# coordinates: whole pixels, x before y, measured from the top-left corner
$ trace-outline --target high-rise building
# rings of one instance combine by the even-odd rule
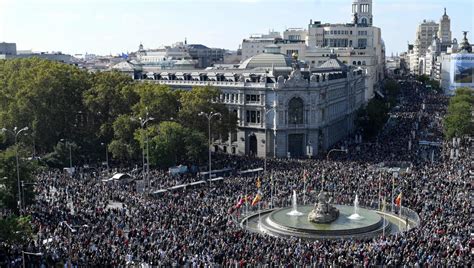
[[[439,28],[439,24],[434,21],[423,20],[418,26],[416,33],[416,40],[419,40],[419,53],[420,55],[424,55],[431,44],[433,39],[433,36],[437,35]]]
[[[446,52],[448,46],[451,44],[452,40],[452,35],[450,25],[451,25],[449,16],[446,13],[446,9],[445,7],[444,12],[444,13],[440,20],[439,26],[438,33],[437,35],[440,40],[441,44],[441,50],[445,52]]]

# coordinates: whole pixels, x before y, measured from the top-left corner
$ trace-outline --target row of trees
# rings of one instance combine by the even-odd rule
[[[102,72],[93,74],[73,66],[51,61],[32,58],[0,61],[0,127],[11,128],[29,126],[28,135],[18,138],[22,145],[28,152],[45,157],[50,165],[69,166],[69,148],[72,152],[74,163],[92,163],[105,158],[105,145],[116,161],[132,162],[141,160],[141,150],[148,139],[151,164],[164,167],[178,163],[199,161],[207,149],[207,119],[198,116],[199,112],[221,112],[222,118],[213,122],[213,134],[226,140],[229,132],[235,131],[237,118],[224,105],[211,101],[219,96],[219,90],[211,87],[202,87],[187,91],[175,90],[163,85],[136,82],[126,75],[116,72]],[[4,134],[0,148],[4,149],[13,144],[13,136]],[[139,118],[148,117],[154,117],[142,130]]]
[[[384,84],[385,98],[381,98],[377,97],[372,98],[365,107],[359,109],[356,122],[357,126],[361,129],[362,133],[365,138],[370,139],[376,136],[378,132],[382,129],[389,117],[390,108],[397,104],[397,97],[400,92],[400,86],[397,81],[391,79],[387,79]]]
[[[474,91],[469,88],[460,88],[456,90],[455,95],[450,100],[448,108],[448,112],[444,120],[444,128],[445,134],[447,138],[460,137],[467,135],[472,135],[474,132],[473,116],[472,118],[474,99]]]

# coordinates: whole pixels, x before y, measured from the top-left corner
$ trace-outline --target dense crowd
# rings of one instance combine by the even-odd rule
[[[357,192],[362,206],[376,206],[382,197],[392,197],[392,174],[380,167],[379,163],[410,162],[409,170],[396,179],[396,191],[403,193],[403,205],[419,213],[421,221],[419,226],[397,235],[357,240],[330,240],[312,241],[278,238],[244,231],[233,219],[251,207],[245,206],[233,216],[227,211],[244,195],[256,193],[256,176],[232,175],[224,181],[165,193],[156,196],[137,193],[133,183],[102,183],[100,174],[86,173],[71,178],[66,174],[52,170],[37,175],[36,202],[24,211],[32,215],[34,230],[37,234],[27,245],[0,245],[0,266],[20,266],[22,251],[41,252],[42,256],[26,256],[26,263],[51,265],[59,263],[69,263],[80,266],[119,266],[142,263],[157,266],[187,265],[192,266],[253,266],[266,264],[296,266],[311,265],[356,266],[469,266],[472,261],[471,252],[474,244],[470,233],[472,209],[470,198],[472,183],[470,173],[472,154],[470,141],[465,139],[461,143],[442,140],[441,119],[445,112],[447,99],[440,95],[427,91],[415,84],[404,84],[400,105],[392,110],[389,122],[373,143],[356,143],[354,139],[348,139],[340,143],[349,149],[349,153],[334,154],[329,161],[325,159],[296,160],[284,159],[268,160],[268,175],[261,177],[263,198],[260,204],[264,207],[289,205],[292,191],[305,192],[306,199],[298,202],[315,203],[316,191],[324,186],[336,203],[351,204]],[[152,187],[157,189],[203,178],[191,176],[172,177],[164,171],[151,171]],[[216,167],[254,168],[263,166],[262,160],[221,156],[217,157]],[[443,146],[433,148],[418,144],[420,140],[440,141]],[[304,170],[309,174],[307,182],[303,183]],[[459,155],[453,157],[450,149],[457,149]],[[432,153],[435,157],[421,157]]]

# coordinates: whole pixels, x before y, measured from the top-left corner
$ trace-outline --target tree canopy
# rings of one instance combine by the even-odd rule
[[[149,82],[138,82],[119,72],[107,72],[91,73],[71,65],[35,58],[0,61],[0,127],[12,128],[28,126],[30,130],[18,141],[31,151],[47,157],[47,163],[53,166],[68,166],[68,150],[62,141],[66,140],[73,145],[73,164],[90,163],[104,160],[104,148],[101,144],[106,144],[114,161],[140,161],[144,145],[140,118],[153,117],[144,127],[150,129],[146,131],[150,140],[150,153],[154,158],[153,164],[161,166],[201,160],[199,156],[206,152],[207,144],[207,119],[197,115],[201,112],[221,112],[222,118],[212,122],[216,137],[227,139],[228,133],[235,130],[237,118],[225,105],[216,101],[220,93],[218,89],[211,87],[197,87],[190,90],[174,90],[170,87]],[[4,136],[4,142],[0,144],[0,148],[5,148],[13,144],[12,136]],[[174,160],[166,163],[159,159],[170,153]],[[169,133],[172,133],[173,139],[165,139]]]

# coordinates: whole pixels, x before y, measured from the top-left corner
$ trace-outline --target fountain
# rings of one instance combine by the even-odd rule
[[[332,199],[327,197],[327,192],[321,191],[317,197],[318,203],[315,204],[314,208],[308,215],[308,221],[315,223],[329,223],[336,220],[339,215],[339,210],[331,205]]]
[[[358,195],[356,194],[354,202],[354,210],[353,214],[351,214],[348,218],[352,220],[359,220],[363,218],[364,217],[360,216],[358,212],[359,212],[359,206],[358,208],[359,203],[358,199]]]
[[[246,217],[241,220],[241,226],[245,229],[263,234],[280,237],[295,237],[305,239],[338,239],[367,238],[376,237],[382,234],[389,233],[396,233],[400,230],[395,226],[405,223],[403,219],[391,214],[385,220],[386,213],[379,212],[368,208],[359,207],[359,202],[357,194],[353,205],[347,205],[333,204],[333,201],[326,192],[322,191],[318,194],[316,204],[312,205],[297,205],[297,196],[296,191],[293,191],[292,200],[292,206],[266,210]]]
[[[293,190],[292,203],[292,211],[291,211],[286,215],[295,216],[300,216],[304,214],[300,212],[297,209],[297,195],[295,190]]]

